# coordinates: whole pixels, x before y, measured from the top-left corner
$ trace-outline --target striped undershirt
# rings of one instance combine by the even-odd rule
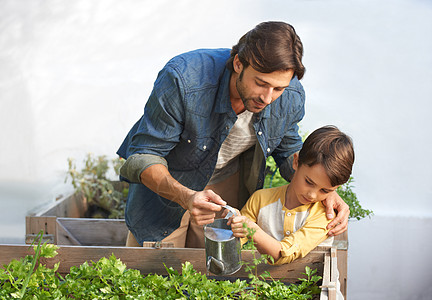
[[[229,134],[222,144],[219,152],[215,170],[208,184],[208,185],[215,184],[222,181],[237,172],[239,168],[239,155],[247,150],[251,147],[256,144],[257,140],[255,132],[252,123],[252,119],[253,113],[246,110],[237,116],[238,117]]]

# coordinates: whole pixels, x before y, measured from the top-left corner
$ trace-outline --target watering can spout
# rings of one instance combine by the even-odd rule
[[[207,269],[211,271],[214,274],[219,275],[224,273],[225,269],[224,263],[221,261],[211,256],[209,256],[207,262]]]

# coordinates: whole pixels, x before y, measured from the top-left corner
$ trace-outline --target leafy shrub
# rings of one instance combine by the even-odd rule
[[[70,272],[63,277],[57,273],[59,262],[51,269],[40,263],[40,257],[50,258],[56,256],[58,247],[52,244],[41,243],[39,238],[39,244],[34,247],[35,255],[29,255],[18,260],[13,260],[7,265],[0,269],[0,299],[142,299],[312,299],[313,295],[320,292],[317,282],[322,278],[313,274],[317,271],[306,267],[304,274],[307,278],[299,278],[300,284],[287,285],[277,280],[273,280],[267,276],[256,277],[254,282],[238,279],[234,281],[210,279],[195,270],[190,262],[185,262],[180,273],[171,268],[167,268],[168,276],[153,274],[143,276],[138,270],[130,269],[112,254],[109,258],[104,257],[96,262],[86,262],[78,266],[70,268]]]
[[[80,191],[86,199],[89,206],[86,217],[105,218],[124,218],[124,212],[128,190],[127,187],[120,191],[113,186],[113,181],[109,180],[107,173],[112,169],[118,176],[120,167],[124,162],[120,159],[109,160],[104,156],[93,157],[93,154],[88,154],[83,162],[85,166],[78,172],[74,159],[68,158],[68,176],[66,179],[70,178],[73,186],[78,194]]]

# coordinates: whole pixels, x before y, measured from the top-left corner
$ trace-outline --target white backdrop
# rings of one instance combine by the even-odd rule
[[[130,128],[140,116],[158,71],[175,54],[198,48],[232,47],[240,36],[260,22],[268,20],[282,20],[294,25],[304,44],[306,73],[303,83],[307,96],[306,116],[301,126],[302,131],[309,132],[324,124],[335,124],[353,137],[356,150],[356,161],[354,169],[355,191],[363,206],[376,212],[374,218],[350,223],[348,290],[350,299],[430,299],[432,294],[430,283],[432,261],[427,250],[432,246],[432,165],[430,157],[432,120],[429,115],[432,110],[432,3],[426,0],[396,1],[316,1],[245,1],[196,1],[189,0],[167,1],[112,1],[92,0],[70,1],[12,1],[0,0],[0,215],[0,242],[24,242],[24,216],[32,209],[71,189],[70,183],[65,183],[68,156],[81,161],[88,152],[115,157],[115,152]]]

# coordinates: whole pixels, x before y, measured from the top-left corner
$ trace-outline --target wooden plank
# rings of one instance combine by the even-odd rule
[[[43,230],[46,237],[50,236],[50,242],[57,243],[56,232],[56,217],[82,217],[87,209],[87,203],[81,194],[71,194],[62,198],[55,202],[50,204],[36,213],[33,213],[26,217],[26,244],[33,243],[34,237],[40,232],[38,231]]]
[[[64,228],[83,245],[90,246],[124,246],[126,243],[126,239],[128,231],[124,219],[108,219],[86,218],[57,218],[57,224],[62,226]],[[62,245],[70,245],[67,240],[60,240],[58,236],[58,240],[57,244]]]
[[[60,217],[79,218],[84,217],[88,207],[87,199],[83,195],[83,193],[71,193],[51,204],[47,207],[36,214],[36,216],[55,216]],[[123,189],[128,187],[128,184],[125,182],[115,181],[111,181],[111,183],[115,189],[119,191],[123,191]]]
[[[41,262],[52,268],[55,263],[60,262],[58,273],[64,274],[68,273],[71,266],[78,266],[87,261],[96,261],[103,257],[109,257],[112,253],[130,268],[139,270],[144,274],[155,273],[163,275],[167,274],[164,264],[179,271],[181,270],[181,264],[186,261],[190,261],[196,270],[204,274],[213,275],[207,273],[205,262],[205,249],[191,249],[167,248],[161,249],[134,247],[115,247],[61,246],[56,257],[49,259],[41,259]],[[328,251],[314,250],[305,257],[297,260],[292,263],[279,266],[275,266],[264,264],[257,267],[260,274],[266,271],[270,272],[273,278],[290,283],[297,282],[299,277],[305,277],[300,273],[304,273],[305,265],[318,270],[318,274],[322,274],[325,267],[324,263],[324,256],[328,255]],[[18,259],[26,255],[33,254],[33,250],[25,245],[0,245],[0,265],[7,264],[13,259]],[[242,261],[253,261],[254,251],[242,251]],[[247,278],[248,274],[243,269],[232,275],[223,277]]]
[[[48,217],[26,216],[26,243],[31,244],[34,240],[34,239],[39,233],[42,230],[44,234],[44,239],[49,241],[51,243],[57,243],[55,236],[56,232],[56,217]]]
[[[50,203],[43,207],[37,212],[29,214],[30,216],[39,217],[49,216],[64,217],[82,217],[87,209],[87,200],[83,197],[82,193],[71,193],[59,199],[54,202]]]
[[[50,217],[60,217],[79,218],[84,217],[88,207],[87,201],[82,193],[71,193],[43,207],[37,213],[32,213],[26,217],[26,243],[32,243],[36,234],[37,235],[41,229],[44,230],[44,239],[48,239],[52,243],[57,243],[55,219],[50,219]],[[121,191],[129,186],[126,182],[112,181],[113,186],[116,190]]]
[[[341,292],[344,297],[344,299],[347,299],[347,270],[348,264],[347,260],[348,256],[348,251],[346,250],[338,250],[337,253],[337,262],[339,274],[340,288]]]
[[[340,284],[340,288],[341,292],[345,299],[347,299],[347,278],[348,260],[347,262],[348,256],[348,245],[349,247],[348,238],[348,230],[343,233],[339,235],[334,237],[334,241],[333,246],[337,248],[337,260],[339,275]]]
[[[330,275],[331,269],[330,265],[331,261],[329,253],[325,253],[324,260],[324,264],[322,284],[323,287],[327,287],[329,285],[330,281]]]
[[[151,242],[143,242],[143,243],[142,247],[149,248],[158,248],[156,249],[165,248],[175,248],[174,245],[174,243],[168,242],[153,242],[149,241]]]
[[[337,274],[338,274],[337,267],[337,252],[336,248],[331,248],[330,251],[330,281],[327,288],[328,288],[328,296],[329,300],[336,300],[337,295],[337,289],[336,291],[337,285],[337,279],[338,281]]]
[[[65,197],[61,199],[53,206],[49,209],[44,212],[41,212],[43,216],[50,216],[63,217],[78,218],[83,217],[88,208],[87,201],[85,197],[83,197],[82,193],[75,193]]]
[[[330,282],[335,283],[336,283],[337,279],[337,273],[338,275],[337,266],[337,250],[336,248],[332,248],[330,249],[331,263],[331,273]]]
[[[60,245],[76,245],[80,246],[82,245],[80,241],[64,226],[59,221],[57,218],[56,223],[56,232],[57,244]]]
[[[334,237],[334,241],[333,246],[337,248],[339,250],[347,250],[348,248],[348,231],[346,231],[341,234]]]

